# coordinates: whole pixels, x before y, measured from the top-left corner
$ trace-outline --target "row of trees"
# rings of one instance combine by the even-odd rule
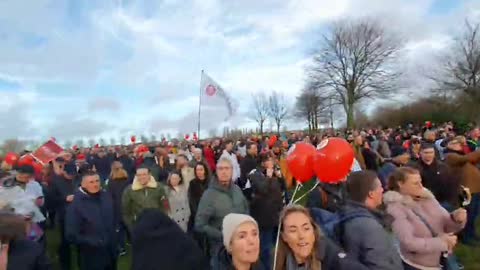
[[[269,96],[268,96],[263,92],[252,95],[252,105],[250,109],[249,117],[257,123],[259,127],[259,133],[263,135],[266,121],[269,120],[275,123],[276,127],[277,133],[280,133],[280,129],[282,124],[287,118],[289,115],[289,103],[286,97],[282,94],[276,91],[272,91]]]
[[[342,20],[332,24],[327,33],[322,36],[311,52],[312,64],[306,67],[307,81],[296,101],[292,115],[307,122],[310,130],[317,130],[322,123],[329,123],[333,127],[333,114],[337,109],[344,112],[347,127],[351,128],[355,127],[356,119],[360,117],[361,107],[368,100],[385,99],[402,93],[402,89],[416,87],[406,82],[400,67],[400,62],[405,60],[403,53],[406,41],[384,27],[377,21],[368,19]],[[431,109],[423,118],[433,119],[431,115],[445,115],[453,111],[463,119],[479,120],[480,100],[480,23],[473,24],[466,20],[462,34],[455,37],[454,41],[441,57],[436,65],[423,77],[436,85],[427,93],[420,93],[420,96],[429,96],[421,100],[409,100],[399,106],[379,107],[374,114],[378,117],[368,117],[361,115],[365,121],[385,122],[385,115],[410,112],[413,106],[423,106]],[[258,124],[262,132],[266,119],[274,119],[277,124],[287,118],[288,102],[282,103],[282,113],[278,114],[273,108],[278,93],[273,92],[271,97],[267,97],[262,93],[253,96],[252,117]],[[419,118],[410,118],[409,122]],[[455,117],[450,113],[449,117]]]

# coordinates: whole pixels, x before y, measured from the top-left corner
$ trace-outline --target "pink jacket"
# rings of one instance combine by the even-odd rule
[[[400,251],[402,258],[406,263],[421,269],[438,268],[442,252],[446,252],[448,248],[447,244],[438,237],[434,237],[428,228],[412,210],[414,210],[424,218],[438,235],[460,231],[466,225],[457,223],[451,219],[450,215],[438,202],[429,190],[425,189],[423,196],[417,200],[413,200],[412,196],[406,196],[394,191],[389,191],[384,194],[384,202],[387,207],[387,211],[394,219],[392,226],[395,235],[400,243]]]

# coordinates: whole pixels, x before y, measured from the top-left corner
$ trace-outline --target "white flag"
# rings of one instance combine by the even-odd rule
[[[201,107],[202,114],[210,112],[214,110],[217,114],[222,112],[217,109],[225,109],[225,120],[227,120],[235,113],[233,102],[231,98],[227,94],[222,87],[206,74],[203,71],[201,81],[201,93],[200,97]]]

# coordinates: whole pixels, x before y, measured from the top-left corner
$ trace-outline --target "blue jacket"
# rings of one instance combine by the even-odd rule
[[[111,248],[114,252],[115,242],[115,228],[113,208],[113,203],[110,194],[102,191],[94,195],[89,195],[80,187],[75,194],[75,198],[67,210],[65,229],[67,239],[81,248]]]
[[[394,172],[397,167],[398,166],[391,162],[386,162],[378,171],[378,176],[381,181],[383,188],[386,189],[388,182],[388,177]]]

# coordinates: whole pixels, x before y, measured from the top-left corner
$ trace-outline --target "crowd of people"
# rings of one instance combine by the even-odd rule
[[[117,258],[131,252],[133,269],[237,269],[311,270],[330,269],[360,269],[380,270],[413,269],[464,269],[454,254],[457,238],[467,245],[478,246],[480,241],[475,229],[475,222],[480,210],[480,129],[474,126],[465,134],[459,133],[451,122],[436,126],[429,124],[423,127],[410,126],[395,128],[350,130],[340,133],[329,131],[319,135],[308,135],[301,132],[293,132],[274,141],[268,137],[250,136],[236,140],[216,139],[173,144],[169,142],[86,148],[65,151],[44,167],[42,173],[36,173],[32,166],[2,163],[0,182],[0,270],[45,270],[52,269],[45,252],[48,241],[44,231],[51,229],[59,230],[61,239],[57,249],[61,270],[71,270],[75,264],[82,270],[116,270]],[[343,137],[350,143],[355,154],[351,173],[337,184],[320,184],[308,192],[305,206],[293,203],[292,194],[298,184],[288,168],[289,149],[299,141],[318,145],[328,137]],[[76,262],[71,260],[74,249],[78,253]],[[325,220],[325,212],[331,213],[332,220]]]

